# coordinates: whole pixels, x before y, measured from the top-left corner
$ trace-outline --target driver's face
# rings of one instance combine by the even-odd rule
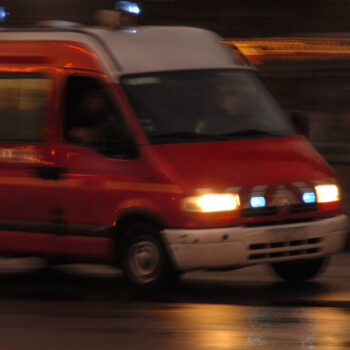
[[[84,108],[86,112],[90,113],[98,111],[103,110],[104,106],[104,101],[103,97],[100,92],[96,91],[92,92],[91,92],[85,97],[84,102]]]

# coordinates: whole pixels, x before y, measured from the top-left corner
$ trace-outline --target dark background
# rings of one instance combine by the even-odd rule
[[[289,35],[298,33],[333,32],[341,32],[350,31],[350,22],[348,16],[350,12],[350,1],[346,0],[277,0],[271,1],[253,0],[138,0],[143,12],[140,23],[147,24],[159,24],[199,26],[213,30],[226,37],[256,37]],[[100,0],[96,1],[78,0],[2,0],[0,5],[5,6],[10,13],[8,24],[26,24],[33,21],[43,19],[61,19],[81,22],[85,24],[93,24],[95,10],[103,8],[113,10],[116,0]]]

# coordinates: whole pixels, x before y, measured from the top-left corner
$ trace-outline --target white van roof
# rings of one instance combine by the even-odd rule
[[[203,29],[184,27],[142,26],[125,29],[107,29],[95,27],[69,26],[65,28],[35,28],[10,30],[12,29],[0,29],[0,40],[20,40],[39,41],[51,40],[76,41],[88,45],[98,56],[100,61],[114,80],[119,80],[120,75],[129,74],[168,71],[177,70],[204,69],[222,69],[247,67],[244,63],[236,60],[230,48],[223,44],[220,37],[215,33]]]
[[[234,61],[234,57],[231,50],[222,43],[220,37],[214,33],[203,29],[183,27],[160,27],[143,26],[134,28],[119,30],[109,30],[92,28],[87,31],[93,33],[101,39],[109,49],[111,53],[119,63],[123,73],[134,73],[151,72],[175,70],[198,69],[229,68],[237,67],[239,63]]]

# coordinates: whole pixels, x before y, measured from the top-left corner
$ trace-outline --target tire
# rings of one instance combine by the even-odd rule
[[[159,237],[158,231],[156,227],[148,223],[138,223],[129,226],[126,230],[122,245],[122,269],[126,277],[131,284],[138,289],[151,291],[158,290],[162,290],[175,284],[179,275],[174,269],[171,263],[162,241]]]
[[[290,261],[274,263],[271,264],[272,268],[277,275],[283,279],[287,281],[306,281],[312,279],[321,275],[326,269],[331,258],[325,257],[320,258],[308,260]]]

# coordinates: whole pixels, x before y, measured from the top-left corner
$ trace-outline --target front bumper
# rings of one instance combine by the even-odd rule
[[[169,253],[175,267],[181,271],[185,271],[197,269],[210,269],[215,270],[236,268],[261,263],[266,263],[319,257],[332,254],[342,249],[344,245],[348,229],[348,220],[344,214],[336,217],[316,220],[311,222],[254,227],[252,228],[242,227],[207,229],[166,229],[161,232],[167,245]]]

